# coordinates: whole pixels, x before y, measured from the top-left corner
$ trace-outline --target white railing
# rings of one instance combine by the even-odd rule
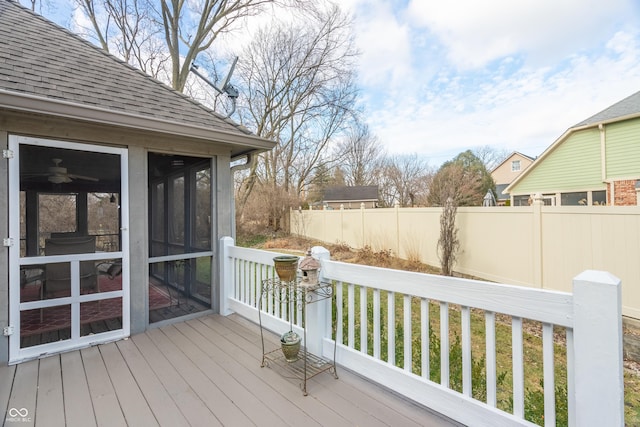
[[[556,426],[556,398],[566,407],[567,424],[577,426],[624,425],[624,410],[620,281],[606,272],[586,271],[573,280],[573,293],[557,292],[357,265],[331,261],[324,248],[314,248],[314,255],[322,261],[321,280],[335,284],[335,337],[332,333],[331,302],[307,313],[307,346],[310,351],[327,358],[333,357],[333,337],[337,343],[337,363],[455,420],[468,425],[533,425],[524,419],[528,392],[525,388],[525,377],[529,375],[529,366],[525,366],[525,352],[533,351],[525,343],[537,335],[527,332],[533,325],[541,330],[541,350],[535,361],[542,364],[544,426]],[[273,252],[234,247],[231,238],[223,238],[220,245],[222,294],[220,311],[224,314],[236,312],[256,322],[260,282],[273,275]],[[279,333],[289,328],[289,309],[264,298],[262,302],[264,326]],[[556,397],[556,378],[562,378],[566,386],[566,397],[561,391]],[[297,328],[301,327],[300,316],[296,315]],[[505,352],[511,353],[505,365]],[[480,398],[473,391],[480,389]]]

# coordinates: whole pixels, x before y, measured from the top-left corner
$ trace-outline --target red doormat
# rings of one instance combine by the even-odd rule
[[[53,331],[70,327],[71,321],[71,309],[69,305],[21,311],[20,336],[26,336]],[[122,297],[84,303],[80,304],[80,322],[83,324],[112,319],[122,318]],[[149,311],[171,306],[171,298],[165,290],[151,284],[149,284]],[[121,276],[110,279],[106,276],[98,277],[100,292],[122,290]],[[36,301],[40,299],[40,285],[30,285],[21,290],[21,302]]]

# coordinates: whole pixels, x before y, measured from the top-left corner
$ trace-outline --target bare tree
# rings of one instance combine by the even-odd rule
[[[167,50],[162,41],[162,34],[161,27],[157,25],[158,20],[154,16],[153,4],[148,0],[74,0],[75,4],[79,7],[91,23],[91,29],[85,29],[90,37],[95,38],[98,44],[106,51],[112,53],[131,65],[156,78],[160,78],[163,71],[170,58]]]
[[[253,129],[260,136],[277,141],[278,145],[271,151],[264,154],[247,177],[237,202],[237,209],[240,214],[257,183],[271,187],[270,192],[279,191],[284,195],[298,197],[309,183],[319,165],[331,163],[325,156],[329,144],[344,130],[351,117],[356,95],[354,80],[354,58],[356,54],[351,38],[351,20],[334,4],[329,9],[316,8],[300,11],[296,23],[276,23],[259,31],[254,40],[242,54],[243,61],[237,65],[238,75],[247,96],[238,109],[244,124]],[[285,197],[274,197],[273,200],[285,200]]]
[[[152,75],[157,76],[168,61],[170,65],[170,82],[174,89],[183,92],[193,62],[199,54],[207,50],[220,35],[231,30],[235,23],[244,18],[261,12],[264,5],[277,2],[277,0],[202,0],[196,1],[174,0],[74,0],[91,22],[93,35],[101,47],[107,51],[114,48],[124,61],[130,62]]]
[[[459,163],[451,163],[438,171],[431,184],[430,197],[437,196],[438,203],[434,203],[438,206],[442,206],[442,210],[440,218],[440,235],[437,244],[437,251],[441,264],[442,274],[449,276],[453,275],[453,267],[455,263],[459,246],[459,241],[457,237],[456,219],[457,213],[458,201],[461,200],[461,195],[469,191],[468,186],[472,184],[465,180],[465,171],[463,165]]]
[[[503,149],[499,149],[488,145],[475,148],[472,152],[484,165],[486,169],[490,172],[507,158],[510,154],[509,150]]]
[[[377,175],[382,167],[385,159],[384,149],[377,138],[371,133],[367,125],[357,121],[352,128],[348,131],[345,139],[338,143],[336,153],[340,168],[343,172],[346,185],[357,186],[374,185],[377,181]]]
[[[174,88],[182,93],[186,82],[191,64],[201,52],[209,49],[218,36],[230,30],[234,23],[243,18],[257,14],[262,10],[262,6],[274,2],[274,0],[207,0],[196,2],[190,2],[182,0],[160,0],[161,6],[161,17],[165,41],[171,58],[172,72],[171,80]],[[192,16],[196,16],[196,20],[190,21]]]
[[[446,276],[453,276],[453,268],[456,260],[459,247],[459,241],[457,237],[456,219],[457,211],[457,205],[454,198],[449,197],[444,204],[440,219],[440,236],[438,242],[438,253],[441,264],[442,274]]]
[[[430,181],[433,173],[427,162],[415,154],[410,155],[399,155],[388,157],[384,163],[378,182],[380,189],[380,195],[382,206],[393,206],[397,202],[401,207],[414,206],[420,203],[426,199]]]

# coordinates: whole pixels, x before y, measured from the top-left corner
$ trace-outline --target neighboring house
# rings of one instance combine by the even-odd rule
[[[523,173],[504,190],[511,196],[512,205],[525,205],[530,196],[536,193],[541,193],[545,199],[545,203],[556,205],[639,205],[638,191],[640,191],[640,92],[637,92],[602,111],[570,128],[557,140]]]
[[[498,206],[503,206],[511,202],[509,195],[503,192],[507,187],[511,183],[531,165],[535,159],[518,152],[514,152],[491,171],[491,175],[496,185],[497,200],[496,201]]]
[[[340,187],[334,187],[326,189],[324,195],[322,202],[323,206],[333,209],[339,209],[343,207],[346,209],[359,209],[363,203],[365,208],[376,208],[378,203],[378,186],[342,186]]]
[[[191,315],[219,311],[220,287],[216,258],[219,237],[233,235],[231,162],[272,148],[275,143],[254,136],[246,129],[221,116],[12,1],[0,0],[0,146],[4,155],[0,167],[0,233],[5,245],[0,250],[0,329],[6,333],[0,340],[0,363],[10,363],[122,338],[148,328],[151,323]]]

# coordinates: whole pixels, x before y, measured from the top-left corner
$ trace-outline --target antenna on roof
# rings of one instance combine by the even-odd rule
[[[221,88],[217,86],[211,82],[202,74],[198,71],[198,67],[195,63],[195,61],[191,63],[190,71],[199,77],[220,94],[225,94],[231,99],[232,103],[232,109],[227,118],[231,116],[235,112],[236,104],[236,100],[239,95],[238,90],[230,83],[230,79],[237,63],[239,57],[235,57],[235,58],[226,77],[223,81]]]

